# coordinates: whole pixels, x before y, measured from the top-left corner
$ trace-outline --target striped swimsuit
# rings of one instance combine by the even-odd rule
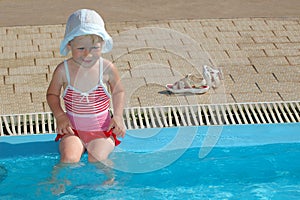
[[[92,139],[102,138],[106,137],[113,136],[116,145],[120,144],[116,137],[111,131],[107,130],[110,124],[111,118],[109,110],[110,102],[110,95],[108,92],[106,87],[103,82],[103,60],[104,59],[100,58],[99,83],[93,88],[86,92],[83,92],[73,87],[70,83],[70,76],[67,61],[64,61],[64,63],[68,84],[63,93],[63,98],[66,110],[66,113],[72,125],[73,130],[78,137],[82,140],[84,144],[88,144]]]

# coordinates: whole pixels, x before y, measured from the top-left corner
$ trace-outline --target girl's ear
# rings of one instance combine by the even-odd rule
[[[71,48],[71,42],[72,41],[68,42],[67,47],[70,52]]]

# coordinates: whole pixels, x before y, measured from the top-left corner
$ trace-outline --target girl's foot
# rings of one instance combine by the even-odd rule
[[[101,184],[103,185],[113,185],[114,183],[115,178],[110,178],[112,179],[108,179]]]

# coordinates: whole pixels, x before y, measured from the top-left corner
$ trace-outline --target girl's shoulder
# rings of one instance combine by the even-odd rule
[[[104,70],[111,70],[116,67],[115,66],[110,60],[108,60],[103,58],[103,66]]]
[[[57,65],[55,71],[59,72],[60,73],[64,73],[65,72],[64,61],[63,61]]]
[[[103,58],[102,57],[103,63],[103,65],[106,66],[113,65],[113,64],[110,60]]]
[[[64,79],[66,72],[64,65],[64,61],[63,61],[57,65],[53,73],[53,76],[59,77],[60,79]]]

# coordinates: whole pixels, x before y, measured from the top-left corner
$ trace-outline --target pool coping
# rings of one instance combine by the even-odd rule
[[[240,125],[208,126],[201,126],[158,128],[148,128],[144,129],[128,130],[125,138],[121,139],[122,143],[115,148],[115,152],[138,152],[142,153],[175,150],[179,149],[198,148],[230,147],[248,146],[265,145],[283,143],[300,143],[300,123],[282,123],[280,124],[262,124]],[[58,153],[58,142],[54,142],[55,134],[37,134],[33,135],[5,136],[0,137],[0,148],[6,150],[0,154],[0,158],[12,156],[33,154],[50,153]]]

